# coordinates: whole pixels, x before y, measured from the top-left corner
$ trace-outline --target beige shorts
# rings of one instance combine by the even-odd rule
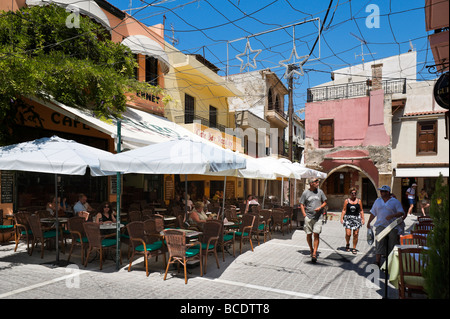
[[[306,232],[306,234],[317,233],[315,234],[320,234],[322,230],[322,222],[318,220],[312,219],[311,219],[306,216],[305,218],[304,225],[304,229]]]

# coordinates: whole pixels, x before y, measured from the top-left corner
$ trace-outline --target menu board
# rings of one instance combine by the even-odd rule
[[[1,202],[4,203],[13,203],[13,191],[14,177],[14,173],[12,172],[2,171],[1,174]]]
[[[164,184],[164,199],[166,200],[170,200],[174,198],[174,183],[173,179],[171,175],[169,175],[165,177]]]
[[[225,196],[227,199],[236,197],[235,196],[235,182],[233,181],[227,181],[226,184],[226,192]]]

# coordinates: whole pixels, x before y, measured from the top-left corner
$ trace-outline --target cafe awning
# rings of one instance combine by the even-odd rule
[[[446,167],[427,167],[405,168],[396,168],[395,171],[395,177],[437,177],[441,174],[445,177],[449,177],[449,168],[448,166]]]
[[[153,40],[146,36],[142,35],[132,35],[125,38],[121,43],[129,48],[133,54],[140,54],[154,57],[159,61],[163,73],[166,74],[169,72],[169,59],[166,53],[162,47],[157,41]]]
[[[127,149],[133,149],[157,143],[165,142],[175,138],[189,137],[195,139],[201,139],[200,137],[181,126],[165,118],[138,110],[132,108],[128,108],[122,115],[121,124],[121,132],[122,150]],[[28,97],[31,99],[63,115],[80,122],[111,136],[111,138],[117,139],[117,120],[113,118],[103,120],[95,117],[91,111],[74,108],[54,100],[49,101],[44,101],[35,97]]]
[[[80,14],[85,15],[93,19],[102,25],[109,30],[111,30],[110,22],[106,15],[95,1],[91,0],[26,0],[26,4],[29,6],[41,6],[45,5],[54,4],[65,8],[66,10],[75,11],[75,13],[78,9]]]

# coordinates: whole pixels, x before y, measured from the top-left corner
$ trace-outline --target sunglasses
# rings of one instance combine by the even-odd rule
[[[358,193],[355,192],[351,192],[352,195],[356,195]]]

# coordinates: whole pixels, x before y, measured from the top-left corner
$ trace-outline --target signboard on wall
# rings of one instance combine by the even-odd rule
[[[173,177],[172,175],[169,175],[165,177],[164,182],[164,199],[166,200],[170,200],[174,198],[174,191],[175,189]]]
[[[5,204],[6,203],[13,203],[13,196],[14,176],[14,172],[2,171],[1,174],[1,203]]]

